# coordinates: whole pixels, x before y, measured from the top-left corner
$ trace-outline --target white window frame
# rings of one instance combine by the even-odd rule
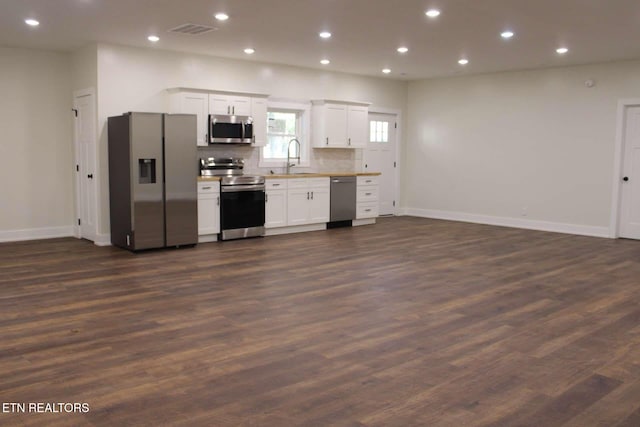
[[[311,137],[310,127],[311,115],[310,103],[302,103],[278,101],[268,101],[267,111],[277,111],[294,112],[299,113],[300,127],[301,133],[298,137],[300,144],[301,158],[299,166],[296,161],[296,167],[310,167]],[[264,159],[264,148],[260,146],[260,152],[259,167],[280,168],[286,168],[286,159],[279,160],[275,159]]]

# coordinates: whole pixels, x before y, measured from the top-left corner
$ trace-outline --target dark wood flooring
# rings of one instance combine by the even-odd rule
[[[0,401],[5,402],[87,402],[89,413],[0,413],[0,425],[95,426],[585,426],[640,426],[640,242],[592,238],[407,217],[383,219],[373,226],[199,245],[193,248],[132,253],[111,247],[101,248],[83,240],[61,239],[0,245]]]

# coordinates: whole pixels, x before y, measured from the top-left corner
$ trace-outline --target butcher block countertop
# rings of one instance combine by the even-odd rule
[[[378,172],[318,172],[316,173],[302,173],[280,174],[276,174],[264,175],[266,179],[283,179],[306,178],[328,177],[337,176],[378,176],[382,174]],[[198,176],[198,182],[203,182],[220,181],[221,177],[217,176]]]
[[[382,174],[378,172],[319,172],[317,173],[301,173],[281,174],[277,174],[265,175],[266,179],[283,179],[306,178],[326,177],[339,176],[377,176]]]

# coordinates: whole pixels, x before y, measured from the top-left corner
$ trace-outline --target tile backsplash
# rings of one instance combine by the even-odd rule
[[[311,149],[310,162],[310,167],[295,167],[296,171],[307,172],[355,172],[360,171],[360,159],[362,158],[361,149],[331,149],[323,148],[321,149]],[[198,147],[198,158],[205,157],[240,157],[245,159],[245,174],[250,174],[267,175],[272,171],[277,174],[283,173],[285,168],[263,168],[259,167],[260,154],[260,148],[232,145],[227,146],[220,146]]]

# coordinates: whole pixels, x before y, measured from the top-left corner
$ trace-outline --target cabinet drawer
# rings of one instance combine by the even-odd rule
[[[287,189],[288,187],[287,183],[288,185],[287,179],[268,179],[266,180],[265,181],[265,186],[266,190],[270,190]]]
[[[308,180],[306,179],[288,179],[287,185],[289,189],[300,188],[308,188]]]
[[[330,178],[326,177],[327,178],[324,177],[320,178],[312,178],[308,179],[308,184],[309,188],[326,188],[326,189],[330,188]]]
[[[378,216],[378,203],[358,203],[356,209],[356,219],[370,218]]]
[[[365,202],[376,202],[378,199],[378,186],[365,186],[363,187],[358,187],[357,192],[357,196],[356,200],[358,203]]]
[[[358,176],[357,178],[357,182],[358,186],[371,185],[378,185],[378,176]]]
[[[211,181],[209,182],[198,182],[198,192],[199,194],[208,193],[219,193],[220,191],[220,182],[218,181]]]

